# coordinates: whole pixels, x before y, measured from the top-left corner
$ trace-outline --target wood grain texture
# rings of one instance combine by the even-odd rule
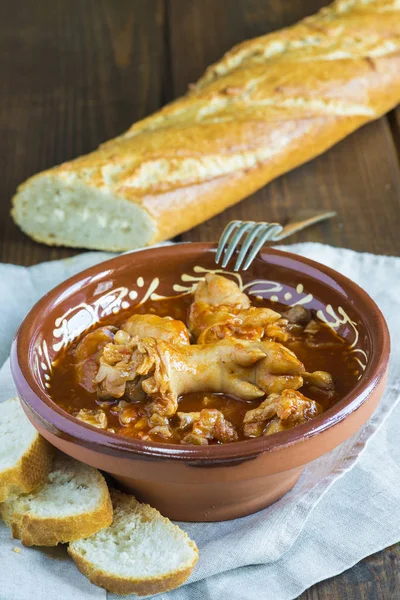
[[[398,544],[365,559],[352,568],[338,576],[319,583],[313,586],[301,595],[297,600],[398,600],[400,596],[400,545]]]
[[[29,264],[76,254],[75,250],[50,248],[33,242],[18,230],[9,217],[9,202],[17,184],[35,172],[95,148],[100,142],[121,132],[133,122],[185,91],[189,83],[197,79],[208,64],[216,60],[236,42],[292,23],[329,2],[321,0],[142,0],[25,0],[23,10],[15,0],[3,0],[0,24],[0,145],[2,160],[0,164],[0,261]],[[226,221],[236,218],[285,221],[300,208],[332,208],[338,211],[338,218],[294,236],[291,241],[321,241],[358,250],[400,255],[400,112],[398,108],[391,115],[358,131],[321,157],[270,184],[247,200],[182,236],[186,240],[216,240]],[[400,600],[400,544],[370,557],[339,576],[317,584],[300,596],[303,600]]]
[[[388,119],[392,132],[394,142],[396,149],[399,162],[399,170],[400,168],[400,106],[394,110],[388,115]]]
[[[76,250],[51,248],[30,241],[14,224],[9,215],[10,199],[19,183],[36,172],[92,150],[105,140],[123,131],[134,121],[153,111],[164,102],[163,78],[165,57],[164,30],[164,4],[162,0],[136,0],[133,4],[125,0],[25,0],[23,11],[17,1],[3,0],[0,24],[0,80],[2,84],[0,99],[1,162],[0,167],[0,242],[1,260],[21,264],[33,264],[41,261],[74,255]]]

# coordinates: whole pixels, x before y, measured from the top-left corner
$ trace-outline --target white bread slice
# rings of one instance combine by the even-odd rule
[[[0,502],[4,502],[8,497],[22,493],[28,493],[44,481],[51,467],[52,455],[52,447],[36,430],[25,415],[18,398],[12,398],[0,404]]]
[[[24,545],[51,546],[89,536],[103,528],[108,527],[112,521],[112,505],[106,482],[98,470],[57,452],[54,459],[52,469],[47,478],[45,483],[31,493],[12,498],[0,505],[0,513],[7,525],[11,527],[13,536],[21,540]]]
[[[156,510],[148,505],[139,503],[134,497],[112,490],[111,493],[114,511],[114,520],[110,527],[84,540],[75,541],[69,545],[68,551],[80,571],[89,578],[91,582],[117,594],[126,595],[134,593],[141,596],[169,591],[181,585],[190,575],[198,559],[198,551],[195,543],[178,527],[173,524]]]

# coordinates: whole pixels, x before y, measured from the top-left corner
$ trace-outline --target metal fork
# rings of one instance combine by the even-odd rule
[[[216,254],[215,262],[219,264],[222,258],[222,268],[225,268],[237,248],[241,243],[241,248],[234,267],[234,271],[238,271],[242,266],[242,270],[247,270],[255,258],[262,247],[267,242],[275,242],[280,241],[297,232],[317,223],[335,216],[337,212],[331,211],[303,211],[297,214],[297,219],[290,222],[284,226],[278,223],[246,221],[237,220],[229,222],[220,237]],[[243,237],[247,234],[247,236],[242,243]]]

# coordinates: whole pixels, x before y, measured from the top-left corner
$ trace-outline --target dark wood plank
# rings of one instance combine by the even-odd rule
[[[25,0],[22,10],[20,3],[10,0],[3,0],[0,24],[0,79],[2,86],[0,97],[0,144],[2,160],[0,166],[0,252],[2,261],[27,264],[73,255],[75,250],[50,248],[33,242],[18,230],[9,216],[10,199],[19,183],[36,172],[94,149],[99,143],[121,132],[133,122],[156,109],[166,99],[163,87],[164,59],[164,0],[137,0],[133,3],[129,0]]]
[[[323,208],[336,210],[339,216],[333,221],[319,225],[292,237],[290,241],[319,241],[356,250],[387,254],[400,254],[400,237],[393,223],[394,217],[400,218],[400,187],[399,168],[387,119],[384,118],[361,129],[322,156],[273,182],[249,198],[182,236],[182,240],[201,241],[216,240],[226,223],[233,219],[248,219],[278,221],[284,223],[300,208]],[[182,0],[171,0],[169,6],[170,39],[173,89],[175,94],[182,93],[190,82],[195,80],[209,63],[217,59],[236,42],[291,23],[328,3],[323,1],[291,2],[244,0],[228,0],[216,3],[211,0],[192,0],[189,4]],[[182,52],[182,47],[190,47],[190,52]]]
[[[297,600],[398,600],[400,596],[400,543],[383,551],[370,556],[359,563],[354,567],[338,576],[319,583],[313,586],[301,595]]]

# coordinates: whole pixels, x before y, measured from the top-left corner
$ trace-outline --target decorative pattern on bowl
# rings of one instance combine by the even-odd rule
[[[44,387],[48,389],[52,365],[48,345],[52,347],[53,355],[69,345],[74,340],[107,316],[138,307],[148,300],[159,300],[192,293],[196,285],[208,273],[228,275],[235,279],[241,290],[259,299],[263,298],[289,306],[303,305],[316,310],[316,316],[339,334],[339,329],[348,328],[345,337],[350,343],[354,359],[360,367],[360,379],[368,361],[368,355],[359,345],[360,336],[358,326],[341,306],[334,307],[330,304],[324,304],[305,289],[303,283],[299,282],[293,287],[273,280],[256,279],[244,284],[241,274],[220,269],[211,269],[196,265],[191,274],[183,273],[180,278],[180,283],[173,283],[170,296],[157,294],[161,282],[157,276],[146,284],[142,276],[137,277],[135,286],[130,289],[123,287],[107,289],[108,285],[112,286],[112,282],[100,282],[96,289],[97,294],[101,294],[91,304],[82,302],[72,307],[54,320],[53,341],[42,340],[35,348],[34,371]]]

